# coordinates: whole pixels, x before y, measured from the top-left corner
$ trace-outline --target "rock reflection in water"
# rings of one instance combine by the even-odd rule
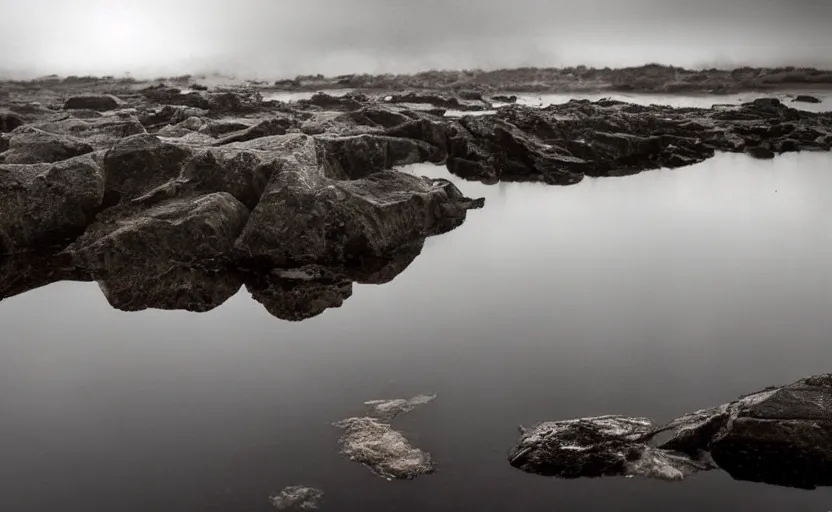
[[[302,321],[319,315],[328,309],[340,307],[352,294],[353,283],[368,284],[387,284],[404,271],[422,251],[424,240],[418,240],[385,258],[369,257],[340,268],[311,265],[290,269],[260,269],[241,268],[218,262],[208,265],[179,264],[164,258],[154,259],[148,255],[139,265],[124,265],[122,260],[102,260],[96,268],[84,270],[74,265],[70,254],[30,254],[7,258],[0,262],[0,300],[63,280],[96,281],[109,304],[117,310],[132,312],[150,309],[206,312],[217,308],[244,288],[273,316],[286,321]]]

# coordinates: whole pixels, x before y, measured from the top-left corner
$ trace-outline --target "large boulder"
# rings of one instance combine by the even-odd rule
[[[83,156],[51,164],[11,165],[0,165],[0,246],[0,253],[13,253],[33,248],[63,243],[81,233],[101,207],[104,188],[104,180],[98,164],[90,157]]]
[[[280,171],[280,159],[266,152],[219,148],[198,151],[183,167],[180,178],[196,190],[205,192],[216,191],[223,191],[231,194],[250,209],[254,208],[259,201],[271,176]]]
[[[97,271],[106,271],[123,267],[159,269],[159,275],[174,263],[181,265],[196,264],[219,259],[228,253],[247,220],[249,213],[245,206],[228,193],[215,193],[201,196],[179,198],[148,205],[143,201],[132,201],[112,208],[102,213],[94,223],[67,250],[76,260],[79,266]]]
[[[463,222],[468,209],[481,206],[481,202],[466,199],[453,184],[445,180],[432,180],[392,171],[381,171],[359,180],[333,180],[324,176],[317,161],[315,145],[306,145],[284,160],[281,172],[273,176],[236,245],[237,250],[241,257],[274,267],[288,267],[309,264],[345,264],[365,257],[384,256],[409,243],[452,229]]]
[[[112,95],[105,94],[101,95],[86,94],[69,97],[64,103],[63,108],[67,110],[76,109],[86,109],[100,111],[106,111],[115,110],[125,105],[125,102]]]
[[[147,134],[139,134],[122,139],[104,155],[103,162],[106,179],[106,203],[109,205],[141,196],[178,176],[185,161],[193,155],[192,150],[179,146],[162,142],[158,137]]]
[[[249,212],[242,204],[227,193],[216,193],[200,196],[190,196],[148,204],[145,200],[137,200],[114,207],[102,213],[83,235],[66,249],[77,267],[85,269],[98,281],[103,293],[112,306],[120,310],[135,311],[149,308],[166,309],[181,309],[200,312],[213,309],[235,294],[242,287],[243,277],[223,269],[224,260],[245,223]]]
[[[673,437],[662,444],[661,448],[689,452],[700,450],[708,451],[717,465],[736,479],[809,489],[832,485],[832,374],[806,378],[785,386],[769,388],[743,397],[731,403],[687,415],[672,422],[664,429],[673,431]]]
[[[91,153],[94,149],[91,145],[67,135],[58,135],[29,126],[19,128],[7,136],[7,149],[0,154],[0,163],[15,164],[51,163]]]

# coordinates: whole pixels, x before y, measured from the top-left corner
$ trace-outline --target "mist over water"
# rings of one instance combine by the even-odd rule
[[[251,78],[274,79],[310,73],[337,74],[360,72],[410,72],[435,68],[497,68],[501,67],[586,65],[617,67],[656,62],[692,67],[776,66],[783,65],[832,67],[832,29],[832,3],[815,0],[739,0],[687,2],[680,0],[581,0],[516,0],[509,2],[462,0],[425,0],[418,2],[399,0],[239,0],[232,3],[222,0],[73,0],[0,0],[0,74],[7,76],[33,76],[47,74],[131,74],[137,77],[203,72],[218,72]]]

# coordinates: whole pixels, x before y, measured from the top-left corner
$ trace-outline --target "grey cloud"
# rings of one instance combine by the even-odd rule
[[[241,0],[146,0],[139,2],[124,0],[0,0],[0,70],[39,74],[55,73],[164,74],[213,70],[269,79],[301,73],[404,72],[437,67],[485,68],[526,65],[634,65],[654,61],[689,66],[726,65],[797,65],[832,66],[832,56],[825,49],[832,45],[832,3],[815,0],[701,0],[696,2],[675,0],[517,0],[500,2],[479,0]]]

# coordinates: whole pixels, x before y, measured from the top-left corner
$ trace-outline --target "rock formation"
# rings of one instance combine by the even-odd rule
[[[733,402],[685,415],[662,426],[656,426],[649,419],[610,416],[543,423],[525,431],[509,455],[511,465],[528,472],[565,478],[613,476],[645,476],[678,481],[697,471],[719,468],[729,473],[734,479],[807,489],[832,485],[832,374],[806,378],[785,386],[773,387],[741,397]]]
[[[443,163],[456,176],[485,182],[532,181],[555,185],[577,184],[584,176],[612,176],[697,163],[720,151],[744,152],[756,158],[771,158],[783,152],[832,149],[832,114],[807,112],[787,107],[773,98],[740,105],[700,109],[642,106],[612,101],[574,101],[545,108],[509,104],[488,115],[443,117],[445,109],[483,111],[494,107],[475,89],[457,95],[429,92],[317,94],[308,100],[288,103],[265,101],[256,87],[185,91],[165,85],[85,92],[75,83],[63,95],[61,82],[48,88],[18,87],[4,102],[0,126],[0,255],[37,251],[62,255],[60,271],[41,273],[58,277],[65,271],[98,282],[113,306],[129,310],[156,307],[204,311],[215,307],[243,285],[276,317],[299,321],[341,304],[351,295],[353,282],[384,283],[398,275],[420,252],[424,240],[462,225],[469,209],[483,207],[483,201],[468,199],[448,180],[417,177],[395,168],[419,162]],[[0,289],[19,290],[28,287],[18,280]]]
[[[407,480],[434,472],[434,464],[430,454],[412,445],[403,433],[394,429],[388,422],[397,416],[411,411],[432,401],[436,395],[420,395],[411,399],[377,400],[365,402],[366,416],[349,418],[333,424],[345,432],[339,440],[342,455],[365,466],[372,472],[381,478]]]

